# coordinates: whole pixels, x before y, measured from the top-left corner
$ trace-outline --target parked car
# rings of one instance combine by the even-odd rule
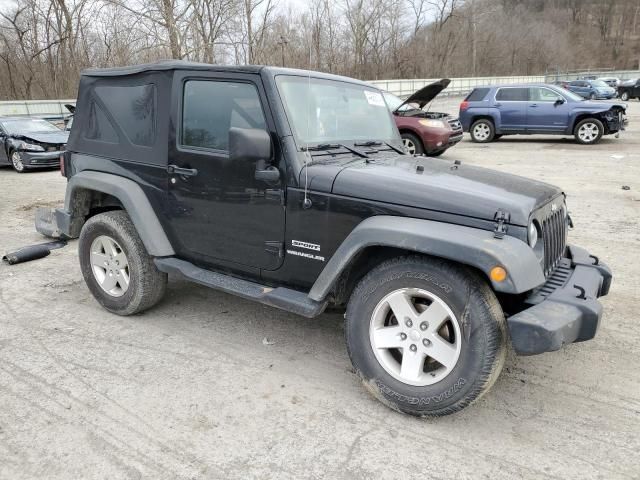
[[[608,85],[609,86],[615,89],[619,85],[620,81],[620,79],[616,77],[601,77],[596,80],[602,81]]]
[[[553,85],[560,87],[564,89],[567,89],[569,84],[569,81],[565,80],[559,80],[554,82],[553,81]]]
[[[392,409],[418,416],[443,416],[462,410],[489,389],[501,370],[509,341],[518,354],[530,355],[559,349],[566,344],[594,338],[603,312],[597,298],[609,292],[611,269],[584,250],[566,243],[570,221],[563,191],[549,184],[471,165],[407,154],[380,90],[358,80],[321,73],[260,66],[223,66],[176,61],[84,72],[81,76],[75,122],[63,161],[68,181],[64,207],[54,210],[38,209],[36,228],[47,235],[77,238],[81,271],[90,292],[106,310],[123,316],[148,310],[164,297],[169,272],[197,283],[304,316],[317,318],[329,304],[345,310],[345,333],[348,351],[356,373],[370,392]]]
[[[584,98],[592,100],[601,99],[611,99],[616,97],[617,93],[616,89],[611,87],[601,80],[576,80],[569,82],[567,88],[568,90],[577,94]]]
[[[75,105],[71,104],[64,104],[65,108],[70,112],[70,115],[65,118],[64,121],[64,130],[68,132],[71,130],[73,123],[74,116],[75,110]]]
[[[517,134],[544,134],[573,135],[578,142],[584,144],[593,144],[598,142],[603,135],[615,134],[624,129],[626,118],[626,105],[622,103],[588,101],[571,92],[549,84],[527,84],[523,85],[505,85],[475,88],[461,104],[459,117],[465,132],[469,132],[473,141],[483,143],[499,139],[502,135]]]
[[[20,173],[30,169],[48,167],[58,167],[60,163],[60,156],[66,145],[69,134],[44,119],[25,117],[0,117],[0,164],[11,164],[15,170]]]
[[[408,153],[417,155],[426,154],[430,156],[439,156],[462,139],[463,135],[461,124],[457,118],[446,113],[430,111],[427,107],[436,96],[449,85],[450,79],[443,79],[426,86],[412,94],[404,101],[389,92],[384,92],[383,95],[388,106],[391,111]]]
[[[636,79],[632,79],[621,83],[618,87],[617,91],[619,96],[621,100],[626,101],[633,98],[640,100],[640,78]]]

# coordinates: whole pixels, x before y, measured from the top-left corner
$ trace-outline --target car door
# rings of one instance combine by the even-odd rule
[[[170,147],[169,159],[168,212],[178,255],[197,263],[221,265],[234,269],[252,271],[256,269],[275,270],[282,264],[285,218],[283,184],[272,185],[255,179],[256,165],[232,163],[229,157],[229,129],[233,127],[263,129],[269,132],[273,142],[274,165],[279,166],[280,156],[274,124],[268,109],[264,90],[259,75],[241,74],[194,75],[186,73],[177,73],[174,82],[174,106],[175,140]]]
[[[526,131],[526,120],[528,96],[528,89],[525,87],[501,87],[496,92],[494,106],[500,111],[500,131]]]
[[[527,130],[531,133],[558,132],[566,130],[568,125],[570,108],[566,100],[561,94],[547,87],[529,87],[529,100],[527,103]]]

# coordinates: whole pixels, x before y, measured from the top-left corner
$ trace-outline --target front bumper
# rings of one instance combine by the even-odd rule
[[[432,131],[422,135],[422,140],[427,152],[431,152],[445,150],[455,145],[463,139],[463,133],[461,129],[456,131],[441,129],[441,132],[436,132]]]
[[[64,152],[60,151],[40,152],[21,151],[20,154],[23,164],[27,167],[31,168],[42,167],[42,168],[49,167],[59,167],[60,163],[60,155]]]
[[[573,246],[567,246],[567,256],[542,286],[533,291],[525,301],[529,307],[507,319],[513,348],[518,355],[533,355],[557,350],[566,344],[593,339],[598,329],[603,309],[597,298],[608,293],[612,278],[611,270],[603,263],[583,249]]]

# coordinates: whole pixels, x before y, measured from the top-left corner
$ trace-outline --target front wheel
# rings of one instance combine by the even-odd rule
[[[155,265],[152,258],[147,252],[134,226],[126,212],[122,211],[110,211],[93,216],[83,226],[79,240],[79,255],[82,274],[89,289],[98,302],[106,309],[119,315],[130,315],[141,312],[155,305],[164,295],[167,282],[167,274],[159,271]]]
[[[10,157],[11,159],[11,163],[14,169],[17,173],[24,173],[26,170],[21,154],[18,150],[15,150],[11,152]]]
[[[417,416],[440,416],[454,413],[470,405],[489,389],[499,374],[505,359],[506,323],[500,305],[486,281],[470,269],[443,261],[416,256],[407,256],[386,261],[371,271],[359,284],[350,299],[346,314],[346,337],[349,354],[356,371],[367,389],[384,404],[398,411]]]
[[[581,121],[575,126],[574,134],[576,141],[581,144],[594,144],[600,141],[601,138],[604,133],[604,126],[600,120],[593,118],[589,118]]]
[[[401,135],[404,147],[407,153],[411,155],[424,155],[424,149],[421,140],[417,136],[410,133],[402,133]]]
[[[625,92],[622,93],[620,97],[622,101],[628,101],[629,99],[629,93],[625,91]]]
[[[480,143],[486,143],[490,142],[494,139],[495,133],[495,129],[492,121],[485,119],[480,119],[473,123],[470,129],[471,138],[473,142]]]
[[[589,97],[590,100],[596,100],[596,95],[595,93],[591,93]]]

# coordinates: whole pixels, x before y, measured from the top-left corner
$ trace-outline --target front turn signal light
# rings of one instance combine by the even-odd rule
[[[490,272],[490,279],[496,282],[502,282],[507,278],[507,274],[506,270],[502,267],[501,266],[497,266],[492,268]]]

